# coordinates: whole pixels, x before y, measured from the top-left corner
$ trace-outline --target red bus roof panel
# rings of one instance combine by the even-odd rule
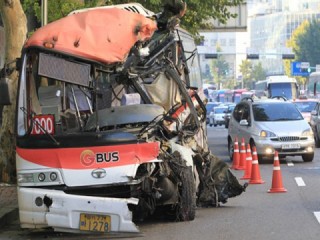
[[[52,43],[55,50],[98,61],[108,64],[119,62],[123,62],[126,58],[132,46],[138,41],[143,41],[149,39],[157,28],[156,22],[140,14],[117,8],[107,8],[105,9],[95,9],[70,15],[44,26],[37,30],[26,42],[25,47],[38,46],[43,47],[45,43]]]

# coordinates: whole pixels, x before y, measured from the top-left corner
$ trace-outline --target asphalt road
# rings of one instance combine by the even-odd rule
[[[287,157],[285,161],[281,161],[281,171],[282,185],[288,191],[283,193],[268,193],[272,186],[273,167],[273,163],[259,164],[261,179],[266,182],[262,184],[250,184],[246,192],[239,196],[229,199],[227,203],[217,208],[198,208],[195,220],[191,222],[143,224],[140,228],[145,236],[143,239],[166,240],[194,239],[213,240],[231,240],[235,239],[240,240],[277,240],[281,239],[296,240],[304,239],[315,240],[320,238],[320,150],[317,148],[314,161],[310,163],[304,163],[300,157]],[[210,148],[213,153],[221,159],[231,164],[228,156],[227,147],[227,130],[223,126],[219,127],[208,127],[208,132]],[[244,171],[240,170],[231,170],[241,183],[245,181],[239,179],[244,175]]]
[[[273,167],[272,163],[259,164],[261,178],[266,182],[262,184],[250,184],[246,192],[234,198],[230,198],[227,203],[215,208],[197,208],[195,221],[187,222],[148,221],[137,224],[141,231],[141,235],[128,235],[110,236],[59,234],[50,232],[22,230],[19,227],[18,222],[10,226],[0,234],[0,239],[116,239],[120,238],[129,239],[136,237],[136,239],[161,240],[193,240],[197,239],[206,240],[277,240],[281,239],[292,240],[318,240],[320,235],[320,147],[316,152],[314,161],[310,163],[304,163],[300,157],[290,157],[281,162],[281,174],[283,186],[288,191],[283,193],[267,193],[272,186]],[[230,164],[227,151],[227,130],[222,126],[208,128],[209,142],[211,151],[220,158]],[[240,183],[246,182],[240,179],[244,174],[243,170],[232,170],[233,174],[239,179]]]

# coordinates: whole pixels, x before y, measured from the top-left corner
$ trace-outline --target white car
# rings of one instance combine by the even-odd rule
[[[243,137],[246,144],[250,143],[251,146],[256,146],[259,162],[266,158],[273,160],[275,151],[278,151],[279,157],[283,158],[287,156],[301,156],[304,162],[308,162],[312,161],[314,157],[314,151],[315,145],[313,132],[309,124],[303,117],[301,113],[295,105],[295,104],[289,101],[283,101],[274,99],[260,100],[255,101],[251,100],[244,100],[237,104],[233,112],[229,123],[228,134],[228,145],[230,158],[232,159],[234,141],[237,136],[239,142]]]
[[[228,107],[223,105],[224,106],[218,106],[214,107],[212,111],[210,112],[209,119],[209,126],[213,126],[212,125],[216,127],[218,125],[222,126],[225,122],[224,116],[226,112]]]

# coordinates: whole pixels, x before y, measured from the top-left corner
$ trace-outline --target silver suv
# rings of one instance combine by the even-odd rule
[[[228,148],[230,157],[232,160],[234,141],[237,136],[239,143],[243,137],[246,144],[250,143],[251,147],[256,146],[259,162],[266,158],[267,159],[273,160],[274,152],[278,151],[280,157],[283,158],[287,156],[302,156],[303,161],[308,162],[312,161],[314,157],[314,150],[315,144],[312,130],[309,125],[295,105],[291,102],[283,100],[276,99],[254,100],[251,98],[245,99],[237,104],[233,112],[229,123],[228,134]]]

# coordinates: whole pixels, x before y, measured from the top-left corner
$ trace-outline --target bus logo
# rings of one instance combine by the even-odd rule
[[[119,161],[119,152],[115,151],[116,152],[109,152],[95,153],[91,150],[85,150],[81,153],[80,158],[80,160],[81,164],[87,167],[92,165],[94,162],[97,163],[102,163],[107,162],[105,163],[111,162],[115,162]]]
[[[98,178],[104,178],[106,175],[106,171],[103,169],[100,168],[98,169],[93,170],[91,174],[93,176],[91,177]]]
[[[93,164],[95,160],[95,155],[93,151],[89,150],[86,150],[82,152],[80,156],[80,162],[85,166],[89,166]]]

